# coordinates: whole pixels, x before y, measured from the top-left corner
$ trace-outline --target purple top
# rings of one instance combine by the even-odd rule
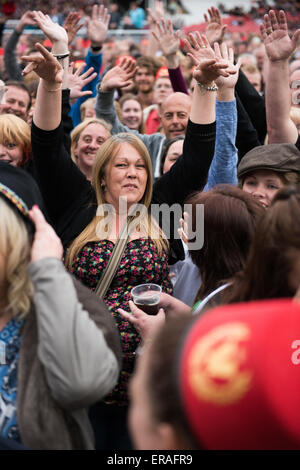
[[[173,89],[174,92],[181,92],[186,94],[189,95],[189,92],[184,78],[182,74],[180,66],[175,69],[168,69],[170,79]]]

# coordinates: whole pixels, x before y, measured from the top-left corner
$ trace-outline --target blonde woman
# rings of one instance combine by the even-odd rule
[[[119,373],[120,351],[117,333],[110,315],[102,302],[87,289],[75,280],[66,272],[61,259],[63,249],[60,241],[52,228],[46,222],[41,211],[34,205],[42,200],[36,184],[27,172],[0,161],[0,216],[1,221],[0,244],[0,439],[16,442],[30,449],[50,450],[93,449],[93,441],[87,417],[87,407],[107,394],[115,385]],[[101,361],[94,360],[101,357]]]
[[[71,158],[88,180],[91,180],[92,174],[92,169],[96,153],[99,148],[111,134],[110,135],[111,126],[101,119],[93,118],[88,118],[74,128],[71,134]]]
[[[112,448],[125,449],[129,447],[127,428],[127,384],[133,370],[135,354],[140,339],[136,329],[119,315],[118,308],[127,308],[131,290],[135,285],[152,282],[160,284],[164,292],[171,293],[171,285],[168,274],[168,262],[183,257],[182,245],[168,217],[169,232],[167,241],[160,227],[150,213],[154,204],[169,206],[177,203],[180,211],[185,199],[190,192],[204,185],[214,150],[215,130],[215,93],[196,88],[191,111],[191,121],[188,126],[187,136],[194,132],[197,136],[195,146],[190,145],[187,137],[182,158],[152,187],[152,171],[149,154],[143,143],[133,134],[123,134],[110,137],[99,147],[94,163],[91,185],[78,169],[63,147],[63,131],[60,123],[62,66],[42,45],[36,45],[42,56],[22,58],[30,63],[25,70],[25,74],[33,67],[41,79],[37,95],[37,103],[33,120],[32,133],[33,153],[39,182],[50,217],[67,250],[66,264],[76,277],[93,290],[101,278],[127,216],[126,212],[134,209],[138,203],[144,207],[134,226],[117,270],[104,298],[119,328],[123,355],[123,367],[117,387],[94,412],[92,418],[99,448]],[[37,24],[46,31],[53,45],[53,54],[61,55],[68,49],[61,28],[42,15],[37,16]],[[195,72],[195,78],[203,80],[206,87],[213,87],[213,81],[221,67],[214,57],[209,61],[205,61]],[[134,71],[125,68],[123,76],[125,87]],[[105,208],[110,211],[108,219],[105,214]],[[208,65],[213,66],[213,70],[207,70]],[[126,205],[119,204],[126,199]]]
[[[2,114],[0,117],[0,161],[4,161],[14,166],[23,167],[28,163],[31,157],[31,144],[30,127],[24,120],[12,114]]]

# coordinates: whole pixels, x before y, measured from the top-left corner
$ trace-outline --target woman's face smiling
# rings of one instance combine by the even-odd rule
[[[247,192],[253,195],[263,207],[268,208],[276,194],[284,185],[278,173],[268,170],[258,170],[247,174],[243,182],[243,186],[242,189]]]
[[[0,161],[4,161],[11,164],[13,166],[18,166],[22,160],[23,156],[23,150],[21,144],[13,143],[7,143],[9,142],[0,144]]]
[[[127,197],[127,207],[140,202],[145,192],[148,177],[146,164],[143,158],[133,146],[128,143],[121,143],[116,153],[109,162],[106,167],[104,176],[101,184],[105,184],[105,199],[107,203],[112,204],[117,211],[118,212],[120,196],[121,198]]]

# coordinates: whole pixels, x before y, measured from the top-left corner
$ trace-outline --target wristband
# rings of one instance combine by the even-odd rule
[[[99,52],[102,48],[102,46],[92,46],[90,47],[92,52]]]
[[[57,60],[61,60],[69,56],[70,54],[69,50],[68,52],[67,52],[63,54],[52,54],[54,58],[55,57]]]
[[[197,85],[201,88],[206,89],[204,90],[215,92],[213,91],[218,91],[218,86],[214,83],[215,84],[211,87],[203,84],[199,82],[197,82]]]

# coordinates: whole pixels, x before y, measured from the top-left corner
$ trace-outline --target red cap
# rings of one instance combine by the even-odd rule
[[[189,425],[200,446],[209,449],[300,449],[300,303],[285,299],[230,305],[213,309],[193,323],[185,339],[181,353],[179,368],[179,386],[182,405]]]
[[[159,78],[169,78],[169,74],[168,69],[166,66],[162,66],[162,68],[161,66],[157,72],[155,79],[157,80]]]

